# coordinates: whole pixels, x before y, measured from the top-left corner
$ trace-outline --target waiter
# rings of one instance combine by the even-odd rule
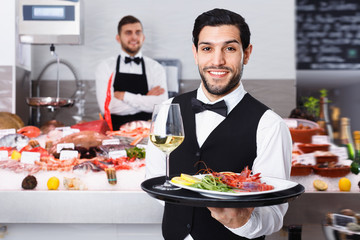
[[[118,56],[107,59],[101,62],[98,66],[95,73],[96,85],[96,93],[97,99],[101,112],[105,114],[105,118],[109,124],[111,112],[111,124],[113,130],[118,130],[121,125],[127,122],[139,120],[150,120],[154,104],[160,103],[168,98],[165,69],[159,63],[152,59],[142,55],[141,48],[145,38],[141,22],[133,16],[128,15],[122,18],[118,24],[118,33],[116,37],[117,42],[121,45],[120,53]]]
[[[246,92],[241,82],[244,65],[248,64],[253,47],[250,41],[250,30],[244,18],[238,14],[224,9],[214,9],[200,15],[195,21],[193,32],[193,52],[201,79],[201,85],[197,90],[182,94],[167,101],[180,104],[184,124],[185,136],[183,143],[170,154],[169,170],[171,176],[183,173],[193,174],[207,167],[216,172],[226,171],[241,172],[247,165],[254,174],[259,173],[265,177],[290,178],[292,143],[288,127],[280,116]],[[264,239],[265,235],[269,235],[281,229],[284,216],[289,205],[285,204],[263,207],[235,208],[193,207],[169,203],[165,203],[165,207],[162,225],[163,237],[168,240],[187,240],[224,239],[228,240],[251,239]],[[163,154],[150,142],[147,147],[146,158],[146,178],[164,175],[165,171],[165,162]]]

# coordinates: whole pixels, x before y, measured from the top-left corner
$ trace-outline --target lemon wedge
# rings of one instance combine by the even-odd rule
[[[317,179],[313,181],[313,185],[316,190],[323,191],[327,190],[328,186],[324,181]]]
[[[200,179],[187,174],[182,173],[180,177],[185,180],[192,183],[200,182],[201,181]]]
[[[184,179],[180,177],[174,177],[171,179],[171,183],[172,182],[176,184],[185,185],[190,185],[194,183],[187,181]]]

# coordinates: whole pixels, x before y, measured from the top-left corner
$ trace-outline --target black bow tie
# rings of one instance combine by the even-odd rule
[[[125,57],[125,62],[126,64],[131,62],[132,61],[136,63],[136,64],[140,64],[141,60],[141,58],[137,57],[133,58],[127,57]]]
[[[207,110],[213,111],[225,117],[227,116],[227,107],[225,101],[223,100],[214,104],[206,104],[195,98],[192,98],[191,100],[192,106],[192,108],[196,114],[197,113]]]

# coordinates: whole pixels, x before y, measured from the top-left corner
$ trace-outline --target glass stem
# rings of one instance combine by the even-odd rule
[[[169,157],[170,153],[166,153],[166,173],[164,186],[172,186],[170,183],[169,168]]]

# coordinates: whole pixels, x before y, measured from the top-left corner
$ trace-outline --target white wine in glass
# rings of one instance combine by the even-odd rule
[[[184,131],[180,108],[179,104],[155,104],[152,116],[152,121],[150,129],[150,141],[163,152],[166,154],[166,170],[165,181],[163,184],[154,186],[154,188],[162,190],[175,190],[179,189],[179,188],[170,184],[169,169],[169,156],[171,152],[175,149],[183,142],[184,138]]]

